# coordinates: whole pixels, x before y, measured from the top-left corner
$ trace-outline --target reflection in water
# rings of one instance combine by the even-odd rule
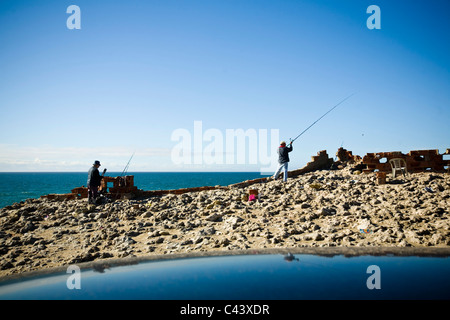
[[[110,269],[110,265],[106,264],[94,264],[93,266],[93,270],[94,272],[103,273],[105,272],[105,269]]]
[[[284,256],[284,260],[288,262],[296,261],[300,261],[299,260],[298,258],[294,258],[296,257],[291,253],[289,252],[288,254]]]
[[[90,268],[84,268],[80,274],[81,290],[68,290],[67,281],[71,274],[61,273],[8,282],[0,282],[0,299],[122,299],[195,300],[200,299],[263,300],[282,299],[286,300],[309,299],[450,299],[450,257],[421,257],[415,256],[363,255],[348,257],[344,255],[323,255],[299,254],[285,251],[274,254],[261,254],[207,257],[189,257],[178,259],[147,261],[111,261],[93,264]],[[382,284],[381,289],[372,289],[366,284],[375,276],[379,277]],[[378,275],[367,273],[369,265],[378,267]]]

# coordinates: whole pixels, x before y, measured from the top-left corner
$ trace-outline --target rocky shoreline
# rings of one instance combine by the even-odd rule
[[[286,184],[280,180],[252,185],[252,189],[258,189],[259,200],[248,201],[248,188],[235,187],[188,193],[178,195],[172,194],[129,200],[117,201],[95,206],[87,203],[86,199],[79,200],[57,201],[45,199],[29,199],[0,210],[0,277],[13,274],[105,259],[200,252],[227,251],[272,248],[328,247],[450,247],[450,175],[442,173],[418,173],[388,181],[386,185],[378,185],[375,174],[361,174],[349,166],[339,170],[321,170],[290,178]]]

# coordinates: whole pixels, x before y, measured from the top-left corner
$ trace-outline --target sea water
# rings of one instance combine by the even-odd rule
[[[64,172],[60,173],[56,172],[47,173],[41,172],[19,172],[15,173],[0,173],[0,208],[31,198],[38,198],[42,195],[55,194],[70,193],[72,189],[77,187],[86,186],[87,178],[87,172]],[[248,180],[265,177],[258,172],[141,172],[131,173],[131,172],[126,175],[134,175],[134,185],[143,190],[159,190],[176,189],[192,187],[211,186],[219,185],[224,186]],[[108,172],[106,176],[119,176],[121,173]]]

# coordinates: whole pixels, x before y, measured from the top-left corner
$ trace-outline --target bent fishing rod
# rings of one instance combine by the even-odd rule
[[[334,106],[319,118],[315,121],[308,127],[304,130],[297,136],[292,140],[291,138],[290,140],[290,144],[291,144],[307,131],[324,117],[333,110],[348,99],[356,93],[353,93],[342,100],[337,104]]]

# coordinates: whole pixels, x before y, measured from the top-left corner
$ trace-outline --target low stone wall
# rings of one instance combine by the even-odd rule
[[[450,164],[450,160],[443,160],[443,154],[439,154],[439,150],[417,150],[415,151],[411,151],[407,154],[403,154],[402,152],[389,152],[369,153],[363,157],[363,163],[367,165],[367,168],[362,171],[365,173],[370,173],[376,170],[383,172],[391,172],[392,170],[389,161],[396,158],[400,158],[405,160],[408,173],[414,173],[427,171],[442,172],[448,171]],[[448,154],[449,149],[448,148],[445,154]]]

